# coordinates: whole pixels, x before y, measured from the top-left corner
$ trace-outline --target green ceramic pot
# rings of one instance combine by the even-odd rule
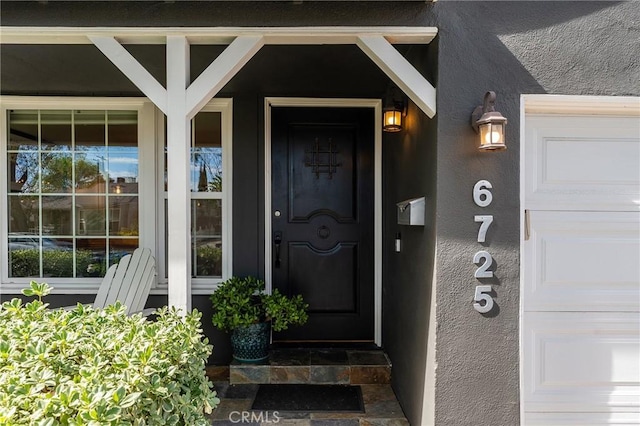
[[[231,335],[231,341],[233,353],[233,357],[238,361],[248,363],[261,361],[267,359],[270,341],[270,322],[258,323],[245,327],[241,327],[234,330]]]

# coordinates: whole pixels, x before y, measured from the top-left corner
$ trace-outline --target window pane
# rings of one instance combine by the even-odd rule
[[[75,180],[77,192],[86,193],[106,193],[106,172],[107,150],[105,145],[106,125],[106,115],[105,111],[90,111],[74,111],[75,150],[75,158],[74,162],[75,170]]]
[[[75,141],[75,146],[77,151],[83,151],[96,146],[101,147],[105,146],[105,136],[106,132],[105,125],[105,111],[97,111],[86,110],[82,111],[74,111]]]
[[[109,192],[117,194],[120,193],[137,193],[138,169],[138,148],[109,147],[108,154],[108,172],[110,185],[109,186]]]
[[[193,192],[222,192],[222,155],[221,132],[221,113],[215,112],[202,112],[197,114],[192,123],[193,129],[193,140],[191,164],[191,183]]]
[[[39,198],[36,196],[24,196],[8,195],[9,213],[9,235],[18,233],[21,234],[28,234],[39,235]]]
[[[9,124],[8,139],[8,150],[38,150],[38,111],[15,111],[15,110],[8,113]]]
[[[196,238],[192,243],[192,247],[195,252],[193,269],[196,277],[222,277],[222,243],[220,239],[210,238]]]
[[[165,192],[168,190],[167,187],[168,176],[167,165],[168,156],[167,153],[167,149],[165,146],[164,151],[164,190]]]
[[[106,236],[106,196],[76,196],[76,235],[99,236]]]
[[[43,238],[42,242],[43,246],[43,277],[73,277],[74,261],[74,251],[70,242],[70,240],[60,240]],[[64,245],[66,243],[71,245],[71,247]]]
[[[119,262],[121,258],[128,254],[131,254],[137,248],[139,243],[137,238],[127,238],[113,239],[113,238],[109,240],[109,265],[111,265]]]
[[[42,196],[42,233],[52,235],[73,235],[72,218],[72,212],[73,198],[70,196]]]
[[[76,264],[76,277],[101,277],[105,275],[106,271],[106,239],[102,238],[78,238],[76,241],[76,251],[77,255]]]
[[[138,219],[138,196],[111,196],[109,199],[109,235],[114,236],[139,236]]]
[[[191,188],[192,192],[222,192],[222,151],[221,112],[199,112],[191,122],[192,130],[191,167],[190,166],[191,178]],[[167,189],[167,148],[165,142],[164,153],[164,168],[165,192]],[[165,121],[165,141],[167,135]]]
[[[200,199],[196,200],[192,200],[192,232],[194,235],[205,236],[213,236],[220,237],[222,224],[222,200],[216,199]]]
[[[18,153],[9,153],[7,158],[8,162],[8,171],[9,193],[31,193],[39,191],[38,152],[20,152]]]
[[[29,241],[22,239],[9,238],[9,253],[10,277],[40,277],[40,257],[39,242],[36,238]]]
[[[76,153],[74,162],[75,172],[75,185],[76,193],[105,193],[107,188],[104,172],[106,173],[104,163],[106,156],[106,150],[102,149],[99,150],[95,148],[87,152]]]
[[[137,134],[137,111],[110,111],[107,113],[108,127],[108,146],[114,146],[137,148],[138,143]]]
[[[50,111],[41,111],[40,115],[41,127],[41,150],[69,151],[71,148],[72,135],[71,116],[71,112],[63,110],[54,110]]]
[[[222,221],[222,203],[220,199],[210,200],[199,199],[192,201],[192,236],[193,264],[192,268],[196,277],[222,277],[222,241],[221,237]]]
[[[73,165],[71,153],[45,152],[41,152],[42,176],[42,192],[51,193],[67,193],[72,191],[73,185],[72,177],[73,173],[72,167]]]

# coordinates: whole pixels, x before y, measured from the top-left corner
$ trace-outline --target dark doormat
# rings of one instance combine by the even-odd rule
[[[251,409],[258,410],[305,411],[313,412],[320,411],[364,412],[364,406],[360,386],[338,385],[279,384],[265,384],[260,385]]]

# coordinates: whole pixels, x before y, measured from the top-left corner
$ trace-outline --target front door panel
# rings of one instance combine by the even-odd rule
[[[302,294],[309,305],[309,323],[274,335],[274,340],[334,341],[373,341],[373,223],[374,207],[373,176],[374,118],[372,109],[338,108],[272,108],[272,171],[273,287],[286,294]]]

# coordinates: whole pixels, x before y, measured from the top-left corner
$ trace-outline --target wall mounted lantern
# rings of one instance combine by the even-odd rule
[[[475,131],[480,134],[480,144],[479,149],[485,151],[506,150],[505,139],[505,128],[508,120],[500,113],[496,111],[494,106],[496,98],[495,92],[490,91],[485,94],[483,105],[476,107],[472,114],[471,124]]]
[[[406,117],[406,103],[402,94],[396,86],[390,86],[386,93],[383,111],[383,131],[388,132],[398,132],[402,130],[402,121],[403,117]]]

